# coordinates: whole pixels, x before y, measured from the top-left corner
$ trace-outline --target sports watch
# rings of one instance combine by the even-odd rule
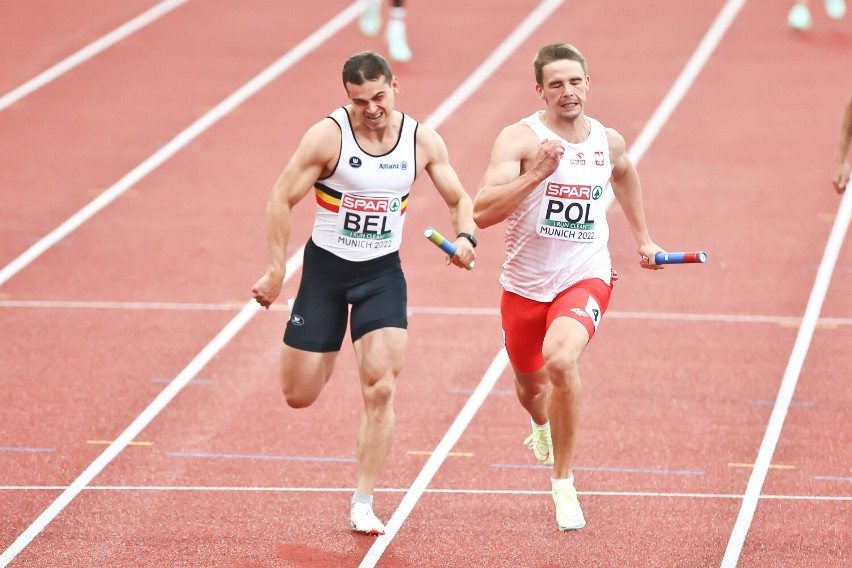
[[[457,234],[457,238],[463,237],[465,238],[471,243],[472,247],[476,248],[478,242],[474,235],[469,233],[463,232]]]

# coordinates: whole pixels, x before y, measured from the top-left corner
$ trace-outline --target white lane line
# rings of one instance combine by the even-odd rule
[[[421,470],[385,527],[385,534],[378,537],[365,556],[359,566],[363,568],[374,567],[422,495],[451,450],[469,424],[508,364],[508,358],[505,349],[501,349],[458,415]]]
[[[177,395],[231,340],[251,319],[262,308],[252,299],[244,305],[240,311],[193,359],[160,393],[118,437],[66,488],[0,556],[0,568],[5,567],[114,459],[132,442]],[[301,268],[303,256],[303,246],[287,261],[285,283]]]
[[[4,95],[0,99],[0,112],[40,88],[66,73],[122,40],[188,1],[189,0],[164,0],[138,16],[105,35],[26,82]]]
[[[505,349],[501,349],[461,411],[422,469],[385,527],[385,534],[378,537],[361,562],[358,568],[371,568],[375,566],[391,541],[414,507],[435,474],[491,390],[508,363]],[[543,0],[495,50],[424,122],[436,129],[487,80],[565,0]]]
[[[843,196],[817,272],[813,288],[809,297],[802,323],[799,329],[759,451],[746,490],[745,495],[723,557],[721,564],[722,568],[736,568],[762,489],[795,389],[805,359],[840,250],[847,232],[852,214],[852,189],[847,189]]]
[[[487,83],[488,78],[502,66],[543,22],[562,4],[565,0],[543,0],[540,5],[525,18],[521,23],[457,89],[433,112],[426,122],[435,128],[444,121],[475,92],[483,85]]]
[[[711,25],[691,58],[645,126],[637,139],[638,144],[634,144],[627,153],[637,165],[642,157],[694,82],[742,6],[745,0],[729,0]],[[561,0],[544,1],[495,52],[480,68],[488,68],[488,72],[480,73],[479,68],[475,73],[477,81],[465,89],[465,97],[469,96],[509,56],[514,52],[541,22],[562,4]],[[404,519],[410,512],[419,497],[415,495],[411,499],[408,493],[386,527],[386,534],[377,538],[358,568],[374,568]],[[428,473],[421,486],[412,486],[412,490],[421,493],[435,472],[426,473],[426,467],[437,469],[453,446],[449,446],[441,454],[437,451],[432,455],[415,483]],[[499,376],[508,364],[508,357],[502,348],[489,367],[488,371],[471,397],[476,397],[484,381],[494,375]],[[462,432],[456,433],[451,429],[457,425],[462,431],[468,424],[460,424],[457,418],[447,436],[458,438]],[[443,111],[443,104],[434,115],[443,120],[452,110]],[[607,208],[615,198],[610,190],[605,197]],[[454,110],[464,99],[452,97],[453,105],[449,107]],[[397,520],[398,515],[405,515],[402,519]]]
[[[122,492],[126,491],[147,492],[210,492],[233,493],[351,493],[355,491],[355,487],[269,487],[247,486],[86,486],[83,491],[113,491]],[[647,491],[578,491],[579,495],[610,497],[635,497],[681,499],[732,499],[739,500],[743,498],[742,494],[697,493]],[[537,490],[464,489],[451,489],[431,488],[423,491],[429,494],[487,495],[506,495],[533,496],[550,495],[551,491]],[[800,501],[814,501],[839,502],[852,501],[852,496],[822,495],[763,495],[761,499]],[[67,486],[36,486],[13,485],[0,487],[0,491],[50,491],[65,490]],[[376,492],[389,493],[407,493],[410,488],[377,488]]]
[[[0,308],[47,309],[83,309],[104,310],[201,311],[238,311],[243,303],[148,302],[39,300],[0,300]],[[635,312],[607,311],[607,319],[626,319],[733,323],[760,323],[790,326],[798,326],[802,321],[802,317],[762,315],[682,313],[660,312]],[[499,308],[486,308],[439,306],[409,306],[410,314],[435,315],[483,316],[499,316]],[[852,325],[852,318],[819,318],[817,325],[828,326],[841,326]],[[283,304],[270,306],[270,311],[289,312],[289,307]]]
[[[635,141],[630,151],[631,160],[638,161],[644,155],[693,84],[745,3],[745,0],[728,0],[713,22],[705,35],[672,87]]]
[[[693,84],[738,14],[746,0],[728,0],[713,22],[705,35],[668,92],[628,151],[628,155],[634,164],[638,164],[664,126]],[[610,189],[604,197],[607,207],[612,203],[614,196]]]
[[[173,156],[205,131],[318,47],[360,15],[364,8],[360,2],[355,2],[300,43],[192,124],[152,155],[47,235],[43,237],[0,271],[0,287],[2,285],[46,251],[79,227],[134,185]]]

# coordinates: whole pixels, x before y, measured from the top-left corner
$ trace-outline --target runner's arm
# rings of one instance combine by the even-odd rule
[[[512,213],[539,183],[555,170],[564,150],[560,142],[552,141],[539,142],[528,126],[517,123],[503,129],[496,139],[492,149],[490,162],[481,182],[479,191],[474,200],[474,218],[479,228],[486,228],[502,221],[509,217]],[[524,160],[534,154],[535,162],[527,171],[523,171]]]
[[[653,260],[656,252],[665,252],[651,240],[646,224],[640,180],[635,167],[626,152],[626,145],[623,137],[613,129],[607,129],[607,136],[609,144],[612,169],[611,185],[615,196],[624,212],[637,245],[638,251],[642,259],[640,263],[645,268],[663,268],[654,264]]]
[[[273,187],[266,209],[266,227],[268,258],[268,264],[266,272],[252,288],[253,297],[264,307],[269,307],[280,293],[286,270],[286,252],[289,239],[291,210],[310,190],[316,181],[337,157],[327,149],[340,147],[332,143],[335,132],[339,137],[339,130],[332,120],[324,120],[309,129]]]
[[[472,201],[469,195],[465,190],[456,172],[450,163],[448,150],[445,143],[438,133],[432,129],[421,125],[418,129],[418,142],[426,158],[425,168],[437,190],[447,205],[451,215],[451,221],[456,234],[463,233],[474,234],[476,228],[472,214]],[[452,258],[452,262],[458,266],[466,268],[476,259],[471,242],[465,237],[454,238],[457,254]]]

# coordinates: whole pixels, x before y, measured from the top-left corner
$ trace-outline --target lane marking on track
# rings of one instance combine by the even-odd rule
[[[358,568],[374,568],[389,544],[411,512],[433,477],[478,410],[508,364],[508,358],[504,349],[500,349],[474,391],[417,476],[390,519],[385,525],[385,533],[377,538],[360,563]],[[488,57],[426,120],[425,124],[437,129],[442,122],[448,117],[489,79],[503,64],[562,4],[564,0],[543,0]]]
[[[0,112],[28,95],[78,66],[103,51],[160,18],[189,0],[164,0],[138,16],[105,35],[26,82],[4,95],[0,99]]]
[[[116,442],[113,440],[87,440],[86,443],[92,445],[110,445]],[[125,444],[128,446],[152,446],[155,444],[153,442],[143,441],[132,441]]]
[[[84,491],[101,491],[176,492],[259,493],[263,492],[280,493],[351,493],[355,491],[355,487],[260,487],[230,486],[93,486],[84,487]],[[684,499],[743,499],[743,494],[731,494],[641,491],[578,491],[579,495],[610,497],[628,497]],[[432,494],[482,495],[507,496],[515,495],[522,496],[551,496],[551,491],[533,490],[463,489],[452,489],[430,488],[423,493]],[[762,499],[772,500],[846,502],[852,500],[852,496],[820,495],[762,495]],[[0,491],[60,491],[68,488],[63,486],[8,485],[0,487]],[[377,488],[375,492],[392,494],[409,492],[409,488]]]
[[[169,452],[165,455],[172,457],[218,458],[227,459],[261,460],[284,461],[297,461],[304,462],[308,461],[319,462],[356,462],[357,458],[329,457],[305,456],[268,455],[260,454],[242,454],[182,452]]]
[[[475,453],[469,452],[448,452],[447,456],[452,457],[473,457]],[[409,455],[433,455],[434,451],[414,450],[410,450],[406,452]]]
[[[790,406],[793,407],[802,407],[807,408],[816,406],[814,402],[806,401],[791,401]],[[773,400],[752,400],[751,403],[752,404],[760,406],[773,406],[776,402]]]
[[[409,491],[385,527],[385,534],[377,537],[358,568],[373,568],[411,511],[452,446],[458,439],[498,378],[508,365],[508,358],[504,347],[498,353],[475,391],[439,445],[420,473]],[[735,17],[745,0],[729,0],[716,18],[682,71],[627,153],[634,164],[638,163],[687,92],[706,63]],[[461,86],[472,92],[480,85],[486,84],[487,76],[493,73],[497,66],[516,50],[531,33],[562,4],[561,0],[545,0],[480,67],[489,69],[487,75],[480,77],[477,69],[477,85]],[[612,203],[614,197],[611,190],[604,196],[606,208]],[[442,106],[436,114],[442,119],[447,115]]]
[[[515,396],[515,391],[507,389],[493,389],[489,392],[489,396]],[[448,389],[448,392],[455,394],[471,394],[475,389],[464,387],[459,388],[454,388]]]
[[[732,568],[736,567],[759,500],[762,489],[803,366],[840,250],[845,238],[852,215],[852,186],[849,186],[843,195],[826,245],[805,311],[773,408],[741,506],[721,563],[721,568]]]
[[[341,30],[362,13],[363,7],[360,2],[355,2],[301,42],[185,129],[157,151],[56,228],[34,244],[0,271],[0,287],[54,245],[74,231],[207,130],[322,44]]]
[[[432,478],[446,458],[499,378],[508,361],[505,350],[501,350],[496,357],[473,393],[467,401],[448,430],[426,462],[385,527],[385,534],[378,537],[365,556],[359,567],[375,566],[384,551],[425,491]]]
[[[705,475],[703,471],[695,470],[671,470],[647,468],[631,468],[580,466],[573,466],[572,469],[579,471],[619,473],[666,475],[697,476]],[[537,464],[498,464],[490,464],[490,467],[510,469],[540,469],[553,470],[552,466]]]
[[[197,378],[190,381],[189,385],[208,385],[213,384],[213,381],[209,379],[199,379]],[[160,377],[156,378],[152,378],[147,382],[158,383],[169,383],[175,380],[172,378],[165,378]]]
[[[745,2],[745,0],[728,0],[712,24],[681,72],[628,151],[628,155],[635,166],[639,162],[653,143],[657,136],[685,96],[713,53]],[[607,208],[614,200],[614,193],[609,189],[604,196],[604,203]]]
[[[190,311],[238,311],[243,304],[225,303],[158,302],[84,301],[19,300],[0,300],[0,308],[55,309],[76,309]],[[608,311],[605,316],[609,319],[628,319],[700,322],[744,323],[766,323],[779,325],[783,327],[798,327],[802,321],[800,317],[763,315],[682,313],[664,312],[631,312]],[[425,306],[415,307],[409,306],[409,315],[421,315],[500,316],[499,308],[486,308]],[[827,328],[852,325],[852,318],[820,318],[817,325]],[[272,305],[270,311],[290,312],[289,307],[282,305]]]
[[[778,464],[771,464],[767,466],[769,469],[773,469],[792,470],[797,468],[793,465]],[[737,468],[754,468],[756,464],[742,463],[727,463],[728,467]]]
[[[262,308],[252,299],[245,304],[240,311],[193,359],[160,393],[124,431],[124,432],[95,459],[60,496],[55,499],[15,540],[0,556],[0,568],[4,568],[105,468],[122,451],[135,440],[142,431],[213,358],[251,319]],[[285,283],[300,269],[303,258],[303,246],[286,263]]]

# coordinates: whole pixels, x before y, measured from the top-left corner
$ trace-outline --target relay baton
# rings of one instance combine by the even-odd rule
[[[424,230],[424,236],[446,253],[451,257],[455,255],[457,251],[456,246],[451,242],[447,240],[437,231],[430,227],[429,227]],[[474,268],[474,261],[466,268],[470,270]]]
[[[655,254],[655,261],[656,265],[667,264],[700,263],[705,263],[708,258],[707,252],[699,251],[697,252],[660,252]]]

